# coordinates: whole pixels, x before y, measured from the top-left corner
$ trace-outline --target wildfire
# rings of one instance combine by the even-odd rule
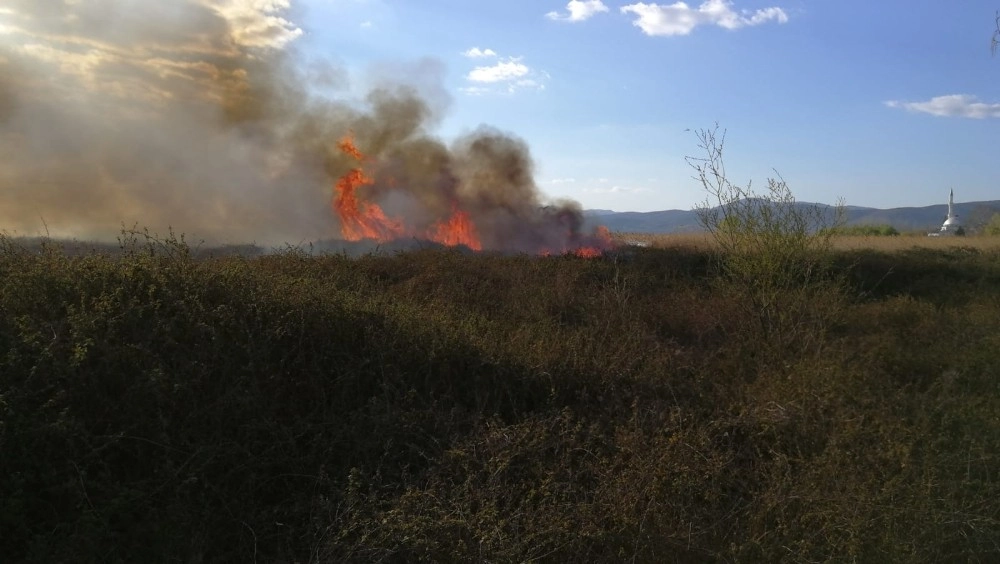
[[[358,241],[364,239],[372,239],[384,242],[403,236],[404,230],[401,221],[389,219],[377,204],[359,200],[357,192],[360,187],[374,184],[374,180],[365,174],[361,167],[352,169],[338,180],[335,187],[335,196],[333,202],[333,208],[341,221],[342,236],[349,241]],[[355,158],[361,164],[365,157],[356,147],[350,137],[345,137],[338,145],[341,151]]]
[[[474,250],[483,250],[475,227],[468,213],[460,209],[453,202],[452,209],[452,215],[446,220],[435,225],[428,234],[428,239],[449,246],[464,245]]]
[[[341,222],[341,235],[347,241],[357,241],[368,239],[385,242],[405,237],[417,237],[449,246],[463,245],[474,250],[483,250],[478,228],[469,212],[461,208],[459,202],[453,200],[450,215],[433,224],[427,229],[412,229],[401,220],[388,217],[378,204],[364,199],[362,188],[376,184],[375,180],[365,172],[364,165],[367,158],[354,143],[350,134],[338,143],[339,150],[357,161],[358,165],[338,179],[335,186],[332,208]],[[566,245],[561,253],[587,258],[602,256],[604,250],[614,247],[607,228],[599,227],[594,235],[581,237],[568,233],[566,241],[577,241],[573,246]],[[552,253],[546,249],[538,249],[539,254],[547,256]],[[402,189],[391,182],[387,185],[392,189]]]
[[[604,226],[598,226],[595,231],[593,243],[587,246],[581,246],[570,251],[569,254],[573,254],[582,258],[594,258],[602,256],[605,249],[613,248],[614,244],[609,230]]]
[[[401,221],[389,218],[377,204],[359,199],[358,192],[359,188],[374,184],[374,179],[367,175],[360,166],[352,169],[338,180],[335,186],[335,196],[333,202],[333,209],[341,221],[341,232],[345,240],[354,241],[369,239],[385,242],[405,236],[418,235],[407,229]],[[460,209],[456,203],[452,203],[452,216],[435,224],[422,237],[448,246],[464,245],[474,250],[481,250],[482,246],[475,227],[468,213]],[[364,163],[365,156],[355,145],[350,136],[344,138],[337,144],[341,151],[357,160],[360,165]]]

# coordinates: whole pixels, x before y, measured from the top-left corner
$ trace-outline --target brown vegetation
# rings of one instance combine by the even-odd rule
[[[65,254],[50,246],[38,252],[7,238],[0,252],[0,551],[9,561],[255,561],[262,562],[481,561],[988,561],[1000,557],[1000,426],[996,376],[1000,371],[1000,249],[962,246],[835,250],[829,258],[836,285],[813,286],[809,308],[794,291],[768,309],[755,308],[718,278],[716,251],[658,240],[657,248],[629,248],[602,258],[507,256],[431,250],[390,256],[310,256],[294,250],[262,257],[193,258],[184,244],[129,241],[118,254]]]
[[[932,249],[969,248],[981,251],[994,251],[1000,249],[1000,237],[984,235],[980,236],[950,237],[929,237],[923,232],[892,237],[876,236],[836,236],[831,239],[832,247],[839,250],[865,250],[889,252],[916,249]],[[668,249],[673,248],[684,248],[706,250],[715,248],[715,244],[709,233],[657,234],[628,233],[614,233],[615,242],[623,244],[640,244],[647,247]]]

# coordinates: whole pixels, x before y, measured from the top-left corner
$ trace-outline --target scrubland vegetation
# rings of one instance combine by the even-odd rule
[[[194,258],[181,242],[126,241],[118,254],[64,254],[53,244],[39,251],[4,238],[0,258],[0,546],[5,561],[240,561],[247,562],[492,561],[990,561],[1000,558],[1000,250],[965,247],[828,251],[822,276],[811,277],[798,290],[769,295],[719,272],[720,252],[702,247],[627,249],[599,258],[501,256],[432,250],[389,256],[310,256],[293,250],[256,258]]]
[[[839,227],[833,230],[833,234],[837,236],[871,237],[876,236],[890,237],[895,236],[899,236],[900,232],[894,227],[890,225],[855,225]]]
[[[928,237],[924,231],[920,233],[902,233],[898,236],[846,235],[838,234],[830,239],[831,247],[836,250],[864,250],[880,252],[931,250],[953,250],[957,248],[973,249],[987,252],[1000,250],[1000,236],[984,235],[957,237]],[[683,248],[704,250],[708,251],[716,248],[711,236],[705,233],[671,234],[651,234],[629,233],[627,234],[614,234],[614,239],[621,244],[636,244],[652,248],[666,249]]]

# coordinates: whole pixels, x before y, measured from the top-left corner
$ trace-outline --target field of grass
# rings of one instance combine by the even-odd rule
[[[925,233],[894,236],[837,236],[831,239],[834,248],[842,250],[865,249],[877,251],[892,251],[916,249],[946,249],[958,247],[971,248],[983,251],[991,251],[1000,250],[1000,236],[928,237]],[[663,235],[635,233],[617,233],[613,236],[620,244],[640,244],[654,248],[694,248],[708,250],[715,247],[712,237],[707,233],[668,234]]]
[[[826,278],[761,302],[719,277],[712,243],[693,237],[649,239],[650,247],[625,249],[600,258],[509,256],[430,250],[387,256],[312,256],[293,250],[262,256],[194,256],[183,243],[130,241],[117,253],[67,253],[0,238],[0,555],[9,562],[670,562],[988,562],[1000,559],[1000,246],[987,239],[868,238],[836,242]]]

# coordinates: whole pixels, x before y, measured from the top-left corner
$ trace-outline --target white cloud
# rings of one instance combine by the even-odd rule
[[[496,57],[497,53],[491,49],[481,49],[478,47],[473,47],[462,53],[464,57],[471,58],[485,58]]]
[[[510,81],[529,75],[530,69],[518,60],[514,58],[499,62],[491,66],[481,66],[474,69],[468,74],[467,79],[473,82],[484,83],[493,83]]]
[[[470,84],[458,90],[463,93],[470,95],[482,95],[491,93],[508,94],[513,94],[523,90],[530,90],[539,91],[544,90],[550,77],[547,72],[533,69],[523,62],[521,57],[505,57],[498,60],[495,64],[478,66],[472,69],[465,77]],[[497,53],[489,49],[473,48],[462,54],[470,58],[497,57]]]
[[[369,20],[366,20],[359,25],[363,29],[369,29],[373,27],[373,22]]]
[[[599,13],[609,11],[608,7],[600,0],[570,0],[566,7],[568,15],[562,15],[555,11],[547,13],[546,17],[552,20],[561,21],[579,22],[586,20]]]
[[[732,9],[732,2],[726,0],[707,0],[694,9],[682,1],[667,5],[661,5],[653,3],[637,3],[624,6],[619,10],[623,13],[632,13],[637,17],[632,24],[640,28],[646,35],[657,36],[687,35],[697,27],[703,25],[716,25],[730,30],[759,25],[773,20],[779,23],[786,23],[789,16],[779,7],[770,7],[754,11],[744,10],[737,12]]]
[[[964,94],[955,94],[935,97],[925,102],[886,101],[885,105],[892,108],[904,109],[911,112],[924,113],[941,117],[961,117],[977,119],[994,118],[1000,118],[1000,103],[991,103],[981,102],[976,96]]]
[[[569,184],[577,182],[575,178],[557,178],[549,181],[550,184],[558,185],[559,184]]]

